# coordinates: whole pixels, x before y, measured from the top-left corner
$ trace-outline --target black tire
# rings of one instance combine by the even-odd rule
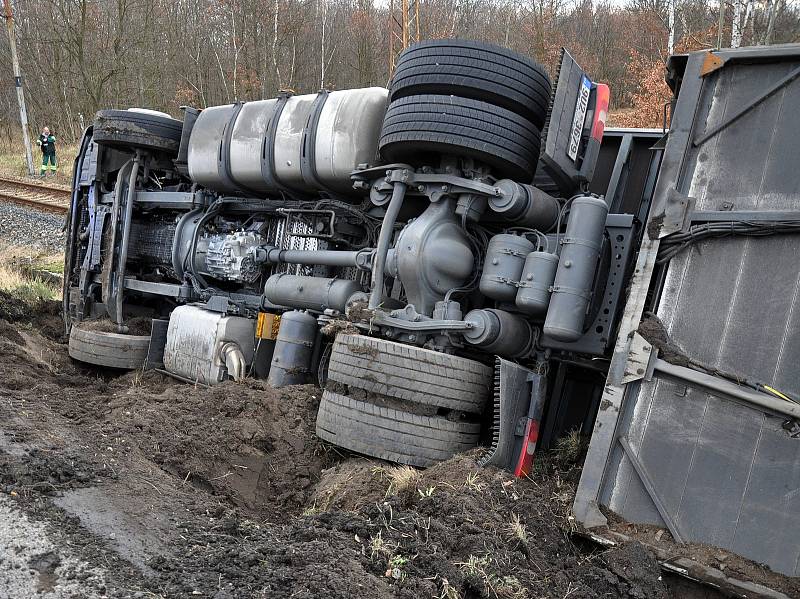
[[[381,156],[389,162],[405,162],[415,166],[430,164],[443,155],[452,155],[474,159],[491,167],[493,174],[499,178],[507,177],[523,182],[532,181],[538,160],[540,147],[540,131],[533,123],[510,111],[476,100],[440,95],[421,95],[401,98],[391,103],[384,119],[379,145]]]
[[[177,155],[180,144],[182,129],[182,121],[157,115],[123,110],[101,110],[96,114],[93,129],[93,139],[96,143],[124,150],[137,149],[155,150]]]
[[[503,47],[481,42],[461,40],[433,40],[419,43],[409,47],[399,56],[395,72],[390,83],[390,101],[407,96],[425,94],[445,94],[484,101],[497,106],[503,107],[524,117],[541,129],[545,123],[551,92],[551,83],[544,67],[525,56]]]
[[[494,369],[479,362],[456,356],[385,340],[355,334],[339,334],[335,340],[328,367],[329,380],[371,392],[424,405],[477,414],[482,413],[491,394]]]
[[[321,439],[358,453],[400,463],[423,467],[430,466],[476,446],[479,440],[480,424],[453,421],[437,416],[424,416],[359,400],[327,390],[323,394],[317,416],[316,434]]]
[[[147,357],[150,340],[150,336],[129,335],[84,329],[80,325],[76,325],[71,328],[69,339],[69,355],[74,359],[93,365],[131,370],[143,367]]]

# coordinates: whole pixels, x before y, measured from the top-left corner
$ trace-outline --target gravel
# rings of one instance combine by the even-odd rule
[[[49,252],[58,253],[63,252],[66,241],[66,236],[62,229],[64,224],[65,216],[48,213],[10,203],[0,203],[0,242],[7,244],[30,246]]]
[[[97,598],[105,595],[105,573],[98,568],[92,567],[80,558],[73,555],[63,542],[51,538],[43,524],[32,521],[23,513],[15,508],[14,502],[0,495],[0,596],[18,599],[32,599],[44,597],[50,599],[69,599],[75,597]]]

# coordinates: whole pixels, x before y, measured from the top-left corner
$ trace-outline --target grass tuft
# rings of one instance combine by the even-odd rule
[[[32,252],[30,248],[6,244],[0,246],[0,290],[5,291],[15,298],[28,305],[34,307],[44,302],[59,299],[61,292],[60,287],[54,283],[30,276],[31,270],[47,270],[53,272],[48,266],[58,265],[58,270],[63,272],[63,257]]]

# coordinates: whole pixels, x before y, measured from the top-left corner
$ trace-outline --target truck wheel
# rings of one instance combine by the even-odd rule
[[[390,101],[411,95],[428,94],[444,94],[479,100],[508,109],[528,119],[538,127],[542,129],[546,118],[551,92],[551,83],[544,67],[523,55],[496,45],[479,42],[460,40],[431,40],[410,46],[399,56],[396,69],[390,84]]]
[[[491,393],[493,378],[493,368],[473,360],[394,342],[355,334],[341,334],[336,337],[328,366],[328,379],[349,386],[423,405],[476,414],[482,413]]]
[[[541,131],[531,122],[512,112],[481,101],[442,95],[420,95],[401,98],[391,103],[385,116],[379,142],[380,153],[388,162],[406,162],[414,166],[428,164],[443,155],[453,155],[477,160],[490,166],[495,176],[525,182],[532,180],[539,157]]]
[[[430,466],[476,446],[479,440],[480,424],[452,421],[440,416],[425,416],[361,400],[327,390],[323,394],[317,416],[316,433],[320,439],[359,453],[395,462],[423,467]]]
[[[162,151],[177,155],[180,143],[182,130],[182,121],[151,113],[122,110],[101,110],[96,114],[93,129],[93,140],[99,144],[125,150],[133,148]]]
[[[143,367],[147,357],[150,340],[150,335],[142,336],[88,330],[76,325],[71,328],[69,339],[69,355],[74,359],[93,365],[131,370]]]

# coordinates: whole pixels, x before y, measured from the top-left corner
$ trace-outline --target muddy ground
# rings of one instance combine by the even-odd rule
[[[580,470],[559,452],[539,458],[534,476],[519,481],[499,470],[477,468],[478,449],[422,472],[348,454],[323,444],[314,437],[314,420],[320,392],[311,386],[274,390],[257,381],[224,384],[211,389],[183,384],[154,372],[112,373],[84,367],[68,359],[57,303],[30,309],[0,291],[0,522],[0,597],[360,597],[455,598],[616,597],[651,598],[686,596],[686,588],[663,575],[652,553],[637,543],[602,551],[574,540],[570,506]],[[701,591],[693,597],[715,596]]]

